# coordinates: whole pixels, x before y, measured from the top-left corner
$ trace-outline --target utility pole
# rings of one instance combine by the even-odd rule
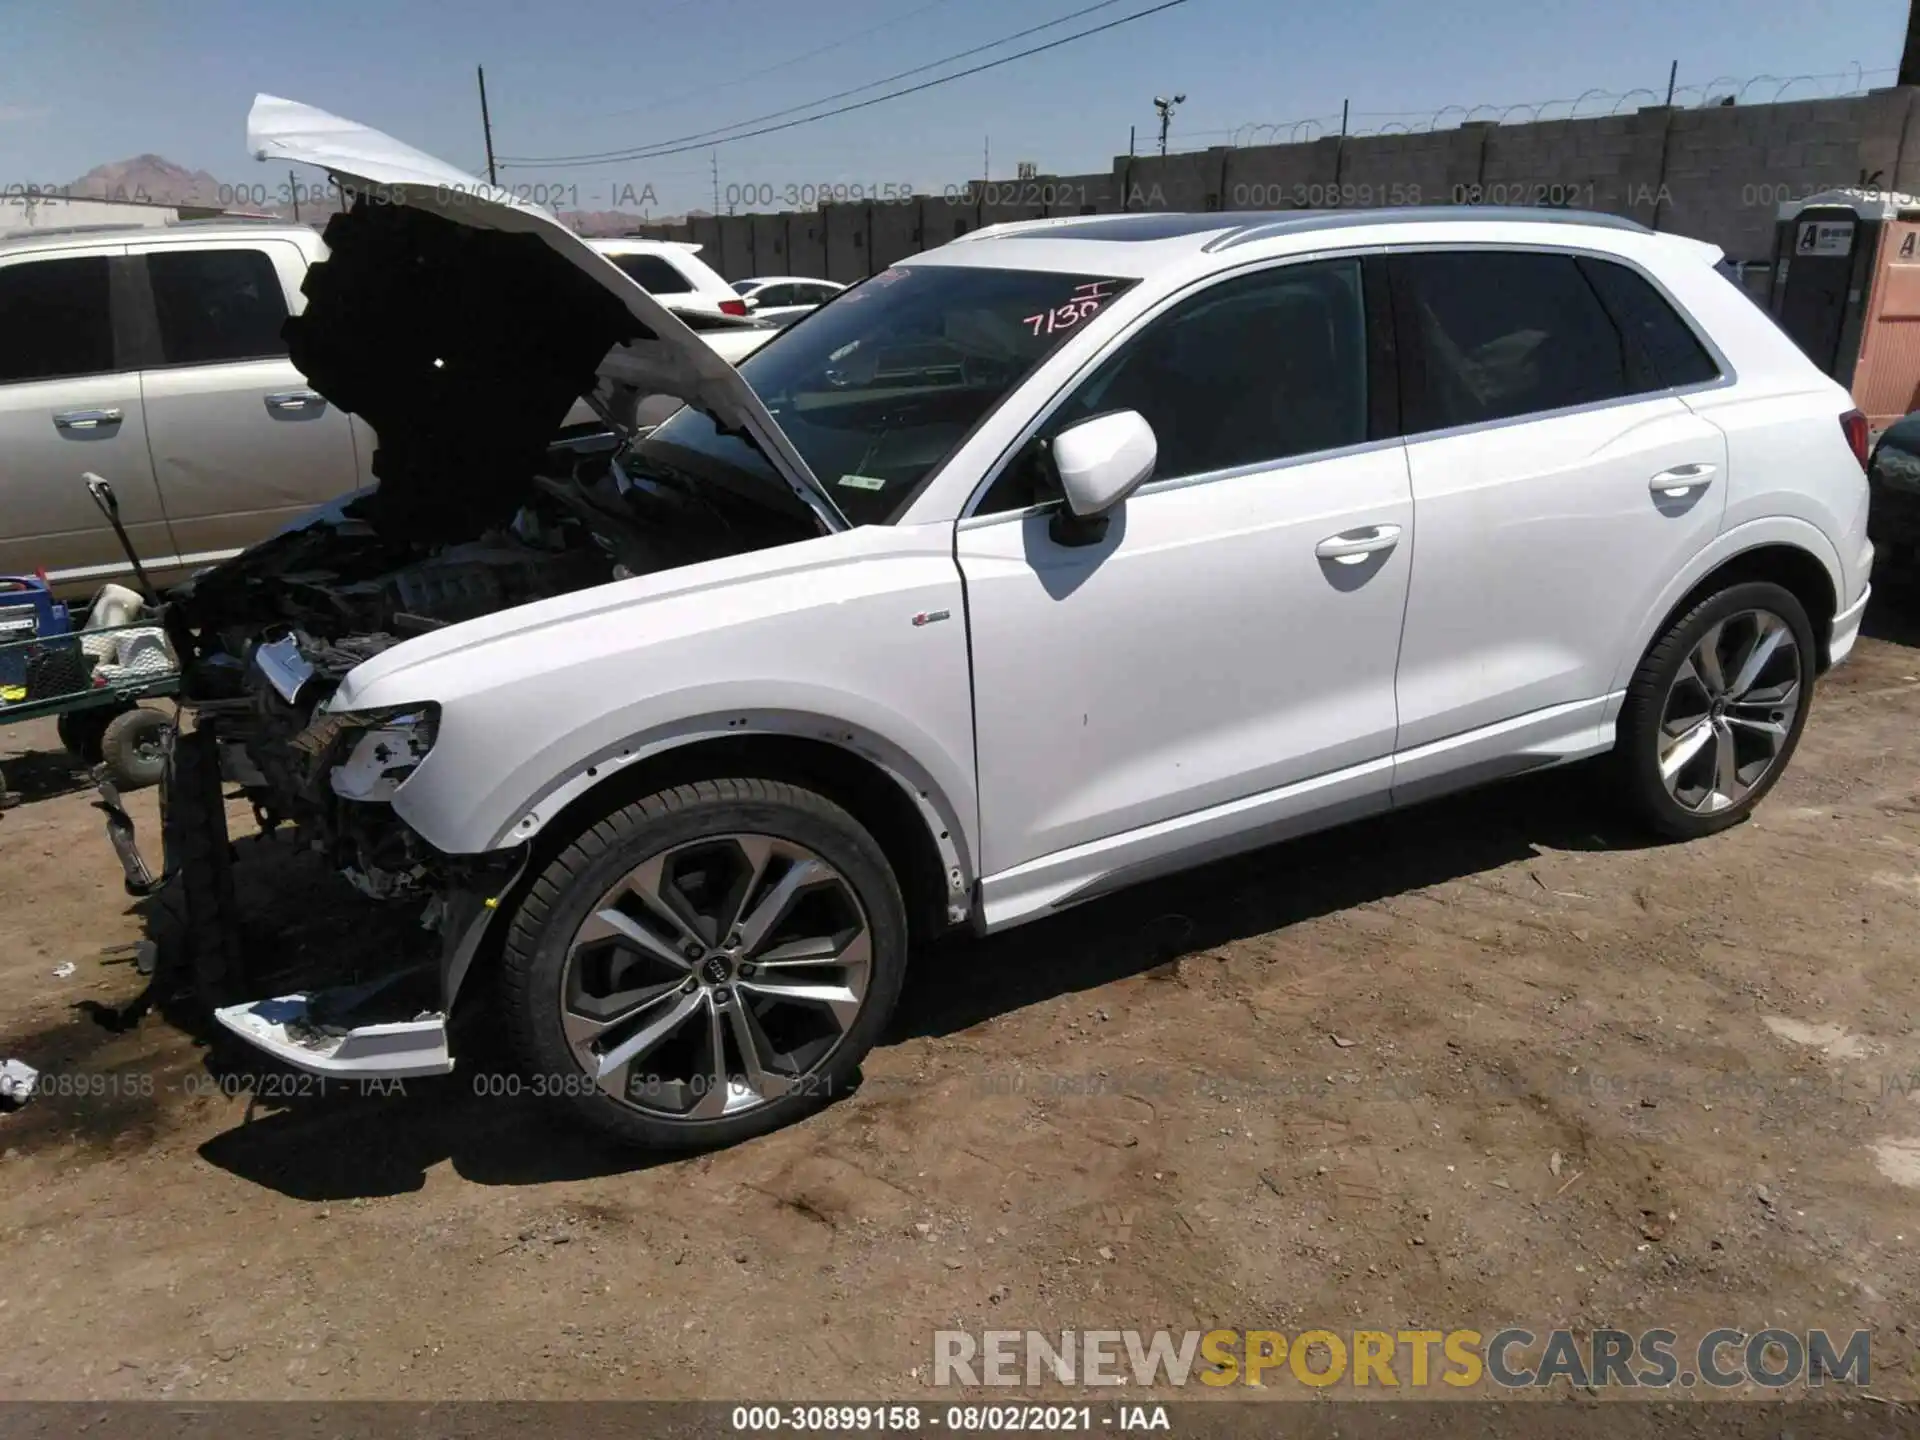
[[[298,224],[300,219],[299,204],[299,186],[294,172],[289,169],[289,192],[291,197],[294,223]]]
[[[488,178],[489,184],[497,184],[497,178],[493,144],[483,66],[477,66],[477,74],[485,144]]]
[[[720,191],[717,160],[717,146],[710,153],[710,157],[712,180],[713,212],[717,218],[720,213]]]
[[[1159,155],[1164,158],[1167,153],[1168,137],[1171,115],[1178,105],[1184,103],[1187,97],[1183,94],[1176,94],[1170,99],[1164,96],[1155,97],[1154,104],[1160,118],[1159,143]]]
[[[984,137],[983,142],[983,184],[990,183],[990,137]]]

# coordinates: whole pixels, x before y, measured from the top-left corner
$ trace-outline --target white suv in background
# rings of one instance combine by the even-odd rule
[[[700,244],[632,238],[591,239],[586,243],[669,308],[679,312],[698,311],[740,317],[749,316],[750,308],[730,284],[699,256]]]
[[[1604,216],[1488,208],[1090,216],[993,227],[895,264],[733,370],[550,216],[499,199],[434,209],[434,194],[482,188],[377,134],[263,98],[249,146],[264,159],[316,163],[398,198],[351,220],[357,266],[336,257],[297,331],[317,388],[352,387],[411,458],[337,534],[318,524],[203,576],[169,614],[191,697],[248,679],[254,703],[210,705],[179,756],[220,754],[266,813],[295,816],[366,890],[423,903],[442,931],[442,956],[382,1013],[360,987],[221,1009],[228,1028],[299,1066],[361,1076],[445,1071],[451,1007],[493,994],[532,1086],[610,1134],[653,1145],[721,1144],[783,1124],[848,1088],[898,998],[913,939],[949,924],[996,932],[1173,870],[1500,777],[1606,755],[1621,799],[1655,832],[1700,838],[1743,820],[1782,774],[1806,723],[1818,677],[1853,648],[1869,593],[1865,424],[1846,394],[1714,268],[1717,249]],[[590,367],[689,403],[599,474],[538,459],[558,409]],[[365,537],[390,514],[448,547],[374,578]],[[462,302],[461,289],[528,297],[532,332]],[[485,359],[418,405],[432,368],[394,355]],[[267,627],[239,667],[219,647],[250,623]],[[373,305],[401,258],[426,282]],[[188,903],[221,887],[188,869]]]

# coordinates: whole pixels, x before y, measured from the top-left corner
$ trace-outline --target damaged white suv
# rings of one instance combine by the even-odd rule
[[[651,1145],[717,1144],[781,1125],[847,1088],[897,1000],[912,940],[942,925],[996,931],[1177,868],[1487,780],[1611,751],[1623,794],[1656,830],[1699,837],[1741,820],[1780,776],[1804,727],[1817,675],[1850,651],[1868,595],[1864,421],[1758,309],[1714,270],[1713,248],[1602,216],[1495,210],[1092,216],[990,228],[878,273],[732,370],[616,268],[550,218],[381,135],[263,96],[250,135],[261,158],[323,165],[360,199],[331,225],[288,348],[316,390],[378,432],[377,485],[174,592],[167,613],[198,723],[174,751],[166,841],[200,936],[199,969],[227,1027],[293,1064],[324,1073],[402,1077],[451,1069],[450,1023],[489,998],[537,1086],[608,1133]],[[313,838],[366,893],[423,908],[431,948],[356,986],[249,1001],[218,802],[222,777]],[[626,397],[661,391],[689,405],[644,440],[617,436]],[[595,380],[612,439],[554,446],[559,421]]]

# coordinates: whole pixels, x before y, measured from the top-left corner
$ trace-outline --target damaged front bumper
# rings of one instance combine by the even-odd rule
[[[284,1064],[314,1074],[363,1080],[416,1078],[451,1073],[455,1063],[449,1036],[448,1016],[508,894],[518,884],[528,857],[523,849],[449,860],[465,887],[433,898],[429,912],[442,940],[437,964],[405,965],[373,980],[215,1007],[213,1016],[225,1029]],[[150,896],[174,877],[175,856],[166,857],[166,868],[157,874],[142,855],[135,824],[110,780],[101,777],[95,807],[102,812],[130,895]]]
[[[301,992],[217,1008],[214,1016],[223,1027],[275,1059],[309,1073],[346,1079],[375,1080],[416,1078],[451,1073],[455,1064],[449,1036],[449,1013],[500,908],[500,897],[463,892],[447,899],[439,922],[444,944],[434,977],[404,969],[362,984]],[[519,879],[525,856],[514,856],[497,867],[503,893]],[[420,1008],[411,997],[419,997],[423,984],[432,984],[440,998],[436,1008]]]
[[[300,1070],[332,1077],[366,1079],[402,1079],[449,1074],[454,1067],[444,1011],[424,1012],[394,1019],[389,998],[403,976],[392,976],[357,986],[299,993],[224,1007],[213,1012],[221,1025],[265,1053]]]

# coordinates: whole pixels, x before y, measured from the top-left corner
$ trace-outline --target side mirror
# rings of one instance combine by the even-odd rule
[[[1126,410],[1093,417],[1061,431],[1051,442],[1051,457],[1066,503],[1052,524],[1053,539],[1062,544],[1090,544],[1104,536],[1111,512],[1152,475],[1157,458],[1157,440],[1148,422],[1137,411]]]
[[[744,297],[745,306],[749,312],[756,310],[760,307],[760,301],[757,297],[751,296]]]

